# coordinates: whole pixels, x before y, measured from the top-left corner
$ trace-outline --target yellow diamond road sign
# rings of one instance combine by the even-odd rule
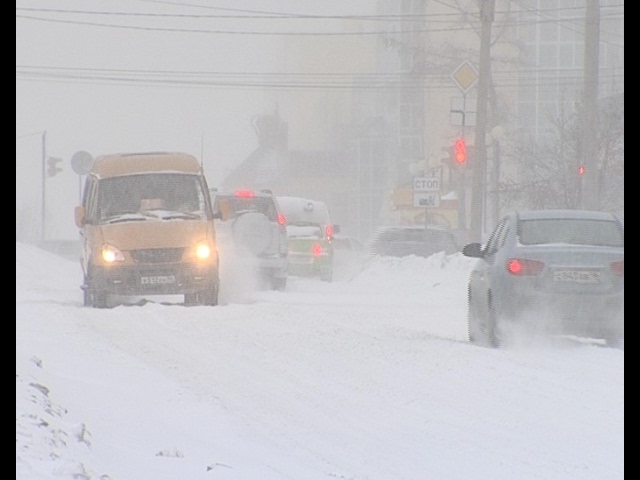
[[[452,75],[452,78],[456,84],[461,90],[464,94],[474,85],[477,80],[479,76],[478,72],[469,61],[465,60],[455,69]]]

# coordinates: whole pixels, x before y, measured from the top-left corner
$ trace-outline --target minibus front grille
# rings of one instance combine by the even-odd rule
[[[166,248],[133,250],[131,253],[133,259],[135,263],[173,263],[178,262],[182,259],[184,248],[180,247],[181,248]]]

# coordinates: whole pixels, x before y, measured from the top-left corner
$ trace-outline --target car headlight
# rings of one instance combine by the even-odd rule
[[[111,264],[117,261],[119,262],[124,261],[124,256],[121,251],[117,248],[111,245],[106,244],[102,246],[101,254],[103,261],[107,264]]]

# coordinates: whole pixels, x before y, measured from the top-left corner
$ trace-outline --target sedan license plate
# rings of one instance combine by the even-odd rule
[[[567,270],[566,270],[556,270],[553,274],[554,281],[563,282],[572,282],[586,284],[592,284],[601,283],[600,272],[596,271]]]
[[[175,276],[170,275],[168,276],[145,276],[141,277],[141,285],[162,284],[171,284],[175,283]]]

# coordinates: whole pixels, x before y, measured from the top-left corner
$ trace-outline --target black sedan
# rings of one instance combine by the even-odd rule
[[[548,335],[555,334],[604,339],[609,346],[622,346],[624,338],[624,227],[619,218],[611,213],[577,210],[532,210],[515,212],[502,218],[493,230],[485,244],[471,243],[464,246],[462,251],[465,256],[479,258],[470,275],[468,287],[468,324],[470,341],[497,348],[519,332]]]

